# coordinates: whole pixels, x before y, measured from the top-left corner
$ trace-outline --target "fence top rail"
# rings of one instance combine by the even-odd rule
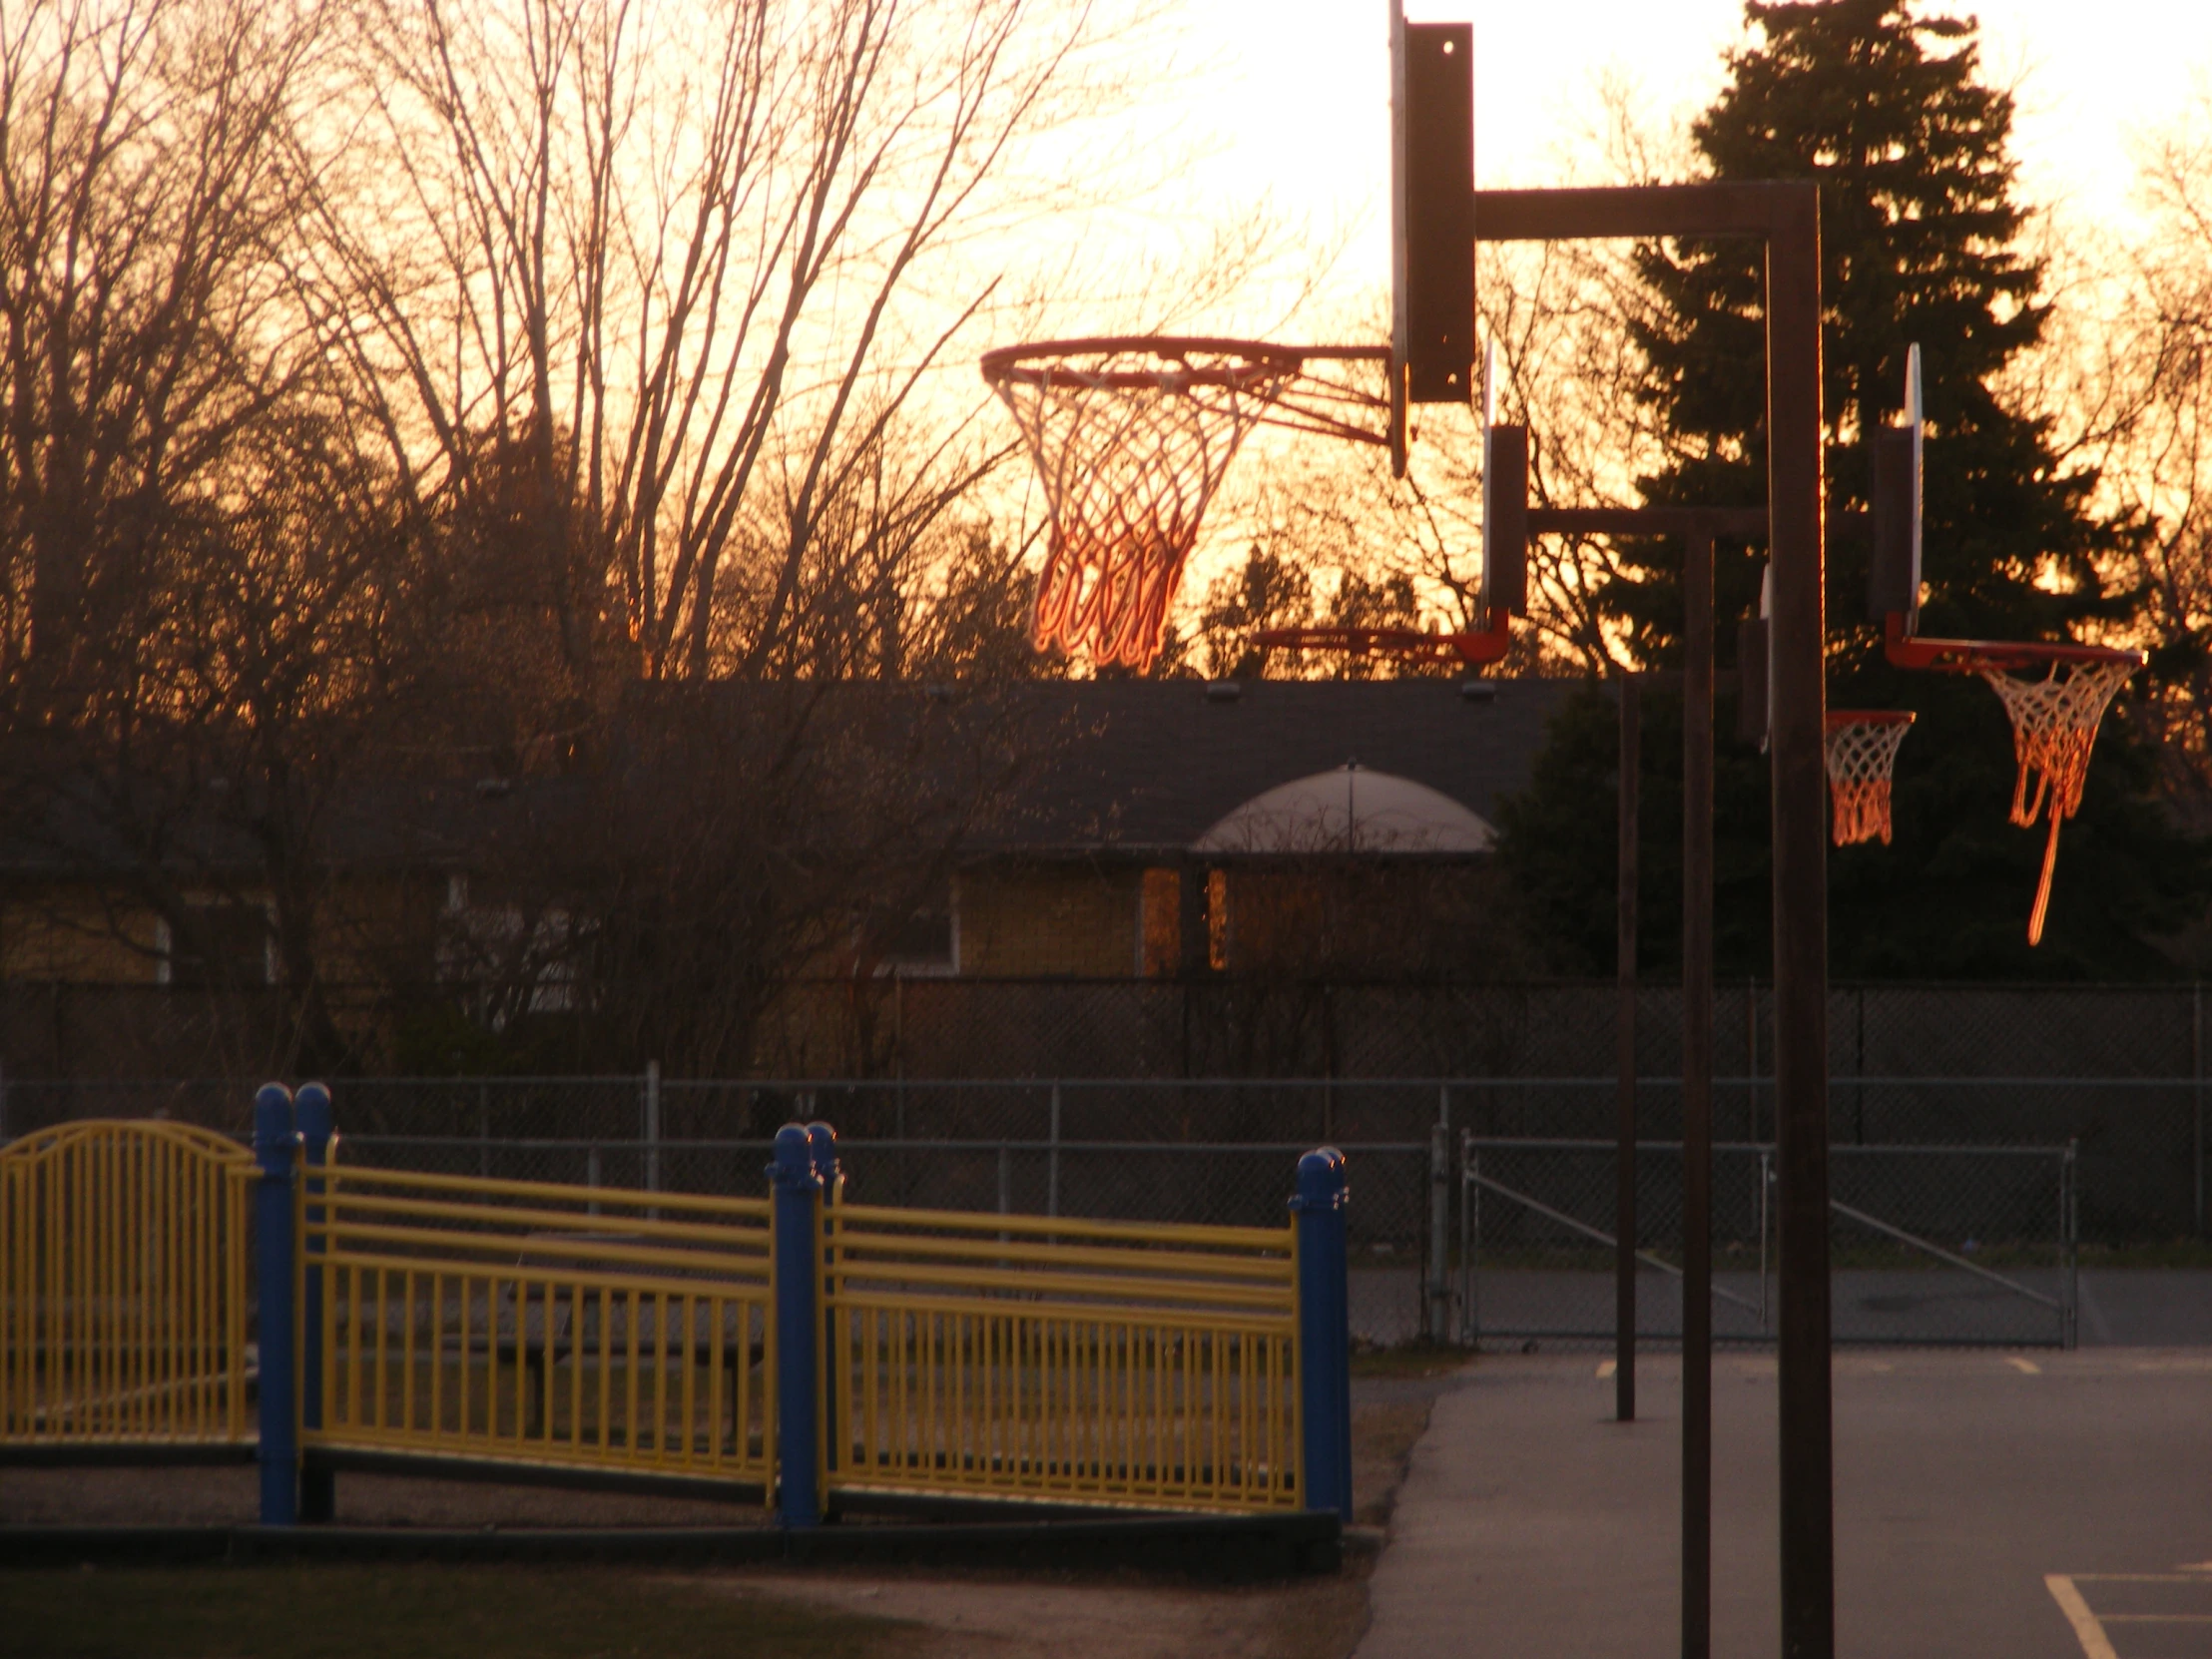
[[[1285,1076],[1082,1076],[847,1078],[661,1078],[655,1086],[664,1094],[683,1091],[755,1091],[814,1096],[935,1090],[1046,1092],[1053,1090],[1256,1091],[1280,1089],[1309,1091],[1489,1089],[1531,1086],[1617,1088],[1618,1074],[1516,1072],[1503,1074]],[[1991,1074],[1977,1073],[1857,1073],[1831,1068],[1830,1087],[1994,1087],[2053,1088],[2083,1086],[2162,1089],[2198,1086],[2208,1080],[2192,1072]],[[615,1090],[637,1093],[648,1087],[643,1073],[611,1076],[373,1077],[342,1079],[330,1085],[341,1106],[346,1094],[402,1090],[431,1094],[493,1095],[531,1090]],[[248,1086],[222,1079],[7,1078],[6,1090],[77,1090],[128,1094],[238,1091],[242,1108],[252,1092]],[[1715,1087],[1772,1087],[1772,1073],[1715,1073]],[[1678,1072],[1639,1073],[1638,1087],[1679,1088],[1683,1082]]]
[[[459,1237],[487,1240],[519,1239],[535,1243],[617,1238],[626,1241],[675,1248],[706,1247],[726,1251],[766,1253],[769,1230],[749,1216],[738,1225],[708,1221],[669,1221],[657,1217],[575,1209],[564,1210],[473,1204],[445,1199],[408,1199],[381,1192],[364,1194],[348,1192],[340,1183],[336,1191],[305,1195],[304,1204],[322,1210],[325,1220],[308,1219],[309,1232],[351,1232],[364,1227],[418,1221]],[[599,1189],[570,1189],[583,1196]]]
[[[161,1141],[206,1158],[244,1170],[253,1166],[251,1150],[230,1136],[192,1124],[161,1119],[108,1119],[80,1120],[33,1131],[0,1146],[0,1161],[32,1162],[64,1154],[87,1143],[118,1140]]]
[[[1205,1283],[1150,1277],[1135,1273],[1077,1273],[1044,1271],[1028,1266],[941,1265],[898,1261],[836,1268],[829,1294],[833,1302],[849,1295],[882,1297],[915,1286],[936,1287],[940,1294],[1010,1292],[1025,1299],[1051,1297],[1084,1307],[1091,1315],[1154,1307],[1291,1313],[1296,1307],[1295,1286],[1288,1277],[1276,1284]]]
[[[321,1259],[339,1272],[367,1270],[381,1276],[374,1291],[355,1284],[353,1294],[365,1303],[394,1297],[393,1279],[411,1276],[417,1289],[441,1278],[449,1287],[475,1282],[522,1287],[546,1286],[585,1291],[706,1296],[741,1302],[767,1300],[774,1291],[765,1267],[721,1257],[696,1256],[668,1261],[628,1261],[609,1256],[579,1263],[487,1262],[410,1255],[401,1250],[379,1250],[361,1244],[341,1247]]]
[[[1023,1216],[974,1211],[957,1211],[838,1203],[830,1213],[837,1223],[840,1244],[847,1229],[894,1228],[949,1234],[1004,1235],[1026,1239],[1068,1238],[1109,1242],[1131,1247],[1181,1245],[1224,1251],[1291,1252],[1296,1234],[1288,1221],[1281,1229]]]
[[[493,1199],[546,1201],[683,1212],[698,1216],[719,1216],[765,1225],[771,1211],[768,1199],[697,1195],[615,1187],[598,1187],[385,1169],[359,1164],[332,1163],[306,1169],[308,1176],[324,1181],[326,1193],[338,1194],[361,1188],[412,1189]],[[481,1145],[467,1138],[456,1138],[456,1144]],[[354,1190],[353,1202],[362,1202],[364,1195]]]
[[[1072,1321],[1095,1327],[1171,1328],[1214,1335],[1248,1335],[1289,1339],[1296,1330],[1296,1306],[1288,1297],[1270,1301],[1251,1296],[1234,1305],[1225,1298],[1206,1301],[1133,1295],[1125,1285],[1098,1297],[1086,1292],[1071,1296],[1043,1294],[1035,1283],[1026,1280],[1011,1287],[987,1287],[955,1281],[950,1290],[916,1289],[913,1285],[866,1282],[838,1285],[830,1292],[830,1305],[854,1310],[1042,1321]],[[1024,1294],[1017,1297],[987,1298],[971,1293],[988,1288],[1014,1289]]]
[[[418,1274],[440,1272],[520,1279],[571,1279],[581,1272],[609,1272],[629,1277],[656,1272],[672,1279],[702,1277],[762,1285],[768,1284],[768,1253],[625,1243],[618,1236],[601,1239],[549,1239],[425,1228],[389,1228],[369,1222],[307,1227],[307,1240],[326,1242],[329,1261],[383,1261]]]
[[[1919,1158],[1932,1156],[2010,1157],[2059,1160],[2074,1155],[2070,1145],[2025,1145],[2005,1143],[1895,1144],[1832,1142],[1829,1149],[1831,1157],[1893,1156]],[[1615,1152],[1618,1143],[1613,1139],[1492,1137],[1463,1135],[1461,1145],[1473,1150],[1537,1150]],[[1717,1153],[1775,1153],[1775,1142],[1716,1141],[1712,1149]],[[1638,1139],[1640,1151],[1681,1151],[1681,1140]]]
[[[1098,1267],[1150,1278],[1184,1278],[1198,1281],[1253,1280],[1290,1284],[1295,1264],[1286,1252],[1242,1253],[1107,1248],[1027,1241],[1021,1248],[1023,1265],[1068,1268]],[[837,1256],[837,1271],[863,1274],[880,1265],[923,1261],[946,1262],[1005,1260],[1006,1244],[991,1239],[872,1233],[839,1227],[831,1237]]]

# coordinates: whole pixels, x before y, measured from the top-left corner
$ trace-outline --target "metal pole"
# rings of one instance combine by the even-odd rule
[[[1758,1086],[1759,1070],[1758,1011],[1755,977],[1746,977],[1747,1079],[1747,1140],[1758,1143],[1762,1138],[1759,1127],[1759,1095]]]
[[[808,1128],[794,1121],[779,1129],[769,1175],[772,1185],[774,1307],[777,1378],[777,1510],[785,1527],[810,1527],[821,1523],[818,1314],[820,1295],[820,1210],[823,1182],[817,1171]]]
[[[1300,1420],[1304,1485],[1300,1503],[1306,1511],[1336,1511],[1347,1524],[1353,1515],[1349,1382],[1349,1306],[1346,1210],[1347,1186],[1344,1155],[1331,1147],[1308,1152],[1299,1161],[1292,1207],[1297,1236]]]
[[[1772,1183],[1771,1151],[1763,1146],[1758,1153],[1758,1182],[1757,1207],[1759,1234],[1759,1273],[1760,1277],[1759,1312],[1762,1335],[1769,1331],[1769,1202]]]
[[[2059,1249],[2064,1256],[2064,1287],[2060,1298],[2066,1305],[2066,1322],[2059,1335],[2069,1351],[2081,1343],[2081,1213],[2079,1209],[2079,1153],[2082,1141],[2066,1141],[2066,1160],[2059,1168]]]
[[[1460,1137],[1460,1274],[1459,1343],[1471,1351],[1478,1349],[1479,1331],[1475,1276],[1475,1264],[1479,1222],[1479,1191],[1474,1179],[1477,1169],[1472,1129],[1462,1129]]]
[[[1712,1314],[1710,1241],[1713,1042],[1713,574],[1714,540],[1709,533],[1687,537],[1684,571],[1683,847],[1683,1206],[1684,1210],[1681,1648],[1684,1659],[1706,1659],[1710,1649],[1711,1456],[1711,1370]]]
[[[281,1084],[270,1083],[257,1092],[254,1109],[256,1297],[257,1301],[260,1517],[263,1526],[292,1526],[298,1519],[297,1407],[295,1358],[294,1190],[297,1140],[291,1095]]]
[[[1616,1140],[1615,1382],[1617,1421],[1635,1420],[1637,1074],[1636,1014],[1638,922],[1638,856],[1640,790],[1640,717],[1636,675],[1627,672],[1621,680],[1618,758],[1617,970],[1616,1052],[1617,1073]]]
[[[647,1190],[657,1192],[661,1190],[661,1070],[658,1060],[648,1061],[644,1082],[644,1136],[646,1144],[645,1183]]]
[[[302,1238],[305,1260],[300,1269],[299,1360],[298,1377],[300,1428],[310,1431],[323,1428],[324,1366],[335,1358],[325,1354],[324,1275],[316,1260],[326,1255],[325,1206],[315,1201],[326,1195],[326,1178],[310,1172],[327,1167],[334,1129],[332,1100],[323,1083],[304,1083],[293,1098],[294,1117],[306,1169]],[[320,1524],[334,1519],[334,1470],[301,1466],[299,1477],[298,1520]]]
[[[2193,1110],[2192,1165],[2195,1230],[2201,1238],[2206,1234],[2205,1109],[2203,1021],[2203,987],[2201,981],[2193,984],[2192,1050]]]
[[[1051,1088],[1049,1114],[1049,1133],[1050,1147],[1048,1164],[1047,1216],[1057,1217],[1059,1212],[1061,1116],[1062,1099],[1061,1084],[1056,1080]]]
[[[1421,1324],[1423,1338],[1438,1345],[1448,1341],[1449,1304],[1448,1275],[1449,1176],[1450,1150],[1448,1123],[1440,1121],[1432,1126],[1429,1153],[1430,1194],[1425,1303]]]
[[[1835,1647],[1827,1051],[1827,949],[1822,353],[1822,276],[1818,186],[1809,182],[1770,185],[1766,271],[1767,423],[1773,595],[1770,642],[1777,1122],[1780,1163],[1780,1269],[1779,1399],[1782,1649],[1786,1659],[1832,1659]]]

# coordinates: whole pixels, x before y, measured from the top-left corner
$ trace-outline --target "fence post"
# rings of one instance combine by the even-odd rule
[[[309,1172],[306,1179],[300,1309],[301,1333],[299,1382],[301,1426],[309,1430],[323,1427],[324,1316],[324,1272],[315,1260],[326,1254],[326,1239],[322,1236],[324,1179]],[[294,1112],[305,1164],[310,1172],[327,1165],[333,1134],[333,1104],[328,1089],[318,1081],[302,1085],[294,1097]],[[308,1523],[328,1522],[334,1517],[334,1472],[327,1468],[302,1468],[299,1478],[299,1520]]]
[[[1479,1240],[1479,1190],[1473,1179],[1478,1172],[1478,1156],[1474,1147],[1474,1130],[1462,1129],[1460,1139],[1460,1274],[1459,1344],[1471,1351],[1479,1348],[1479,1323],[1476,1278],[1476,1258]]]
[[[643,1101],[645,1153],[645,1187],[652,1192],[661,1191],[661,1078],[659,1061],[648,1061],[645,1074]]]
[[[1426,1297],[1421,1324],[1423,1338],[1438,1345],[1448,1341],[1449,1309],[1448,1262],[1449,1197],[1449,1123],[1440,1120],[1431,1128],[1429,1155],[1429,1202]]]
[[[778,1518],[787,1527],[814,1527],[822,1518],[819,1471],[817,1303],[819,1271],[818,1212],[822,1182],[814,1166],[810,1134],[803,1124],[788,1123],[778,1131],[768,1172],[772,1183],[774,1285],[777,1353]]]
[[[1335,1510],[1347,1524],[1353,1519],[1349,1383],[1349,1313],[1346,1214],[1348,1195],[1344,1154],[1331,1146],[1305,1153],[1297,1168],[1297,1191],[1291,1202],[1297,1226],[1299,1378],[1306,1510]]]
[[[1059,1212],[1061,1119],[1062,1098],[1061,1083],[1056,1080],[1051,1089],[1049,1108],[1049,1147],[1047,1195],[1047,1215],[1056,1218]]]
[[[822,1191],[823,1281],[818,1306],[825,1336],[821,1390],[825,1446],[825,1469],[833,1470],[838,1466],[837,1448],[838,1426],[836,1384],[842,1359],[836,1313],[828,1303],[835,1281],[835,1209],[841,1201],[844,1178],[837,1154],[835,1131],[830,1124],[818,1120],[807,1125],[812,1165]]]
[[[2081,1344],[2081,1286],[2079,1280],[2081,1213],[2077,1207],[2077,1169],[2074,1162],[2082,1141],[2066,1141],[2066,1159],[2059,1164],[2059,1251],[2064,1258],[2059,1286],[2059,1341],[2072,1351]]]
[[[2205,1081],[2203,1031],[2203,986],[2200,980],[2193,983],[2192,1030],[2192,1177],[2195,1230],[2200,1238],[2206,1235],[2206,1206]]]
[[[264,1526],[293,1526],[298,1519],[297,1414],[294,1368],[294,1189],[297,1140],[290,1092],[280,1084],[268,1083],[256,1094],[253,1149],[260,1169],[255,1202],[256,1272],[259,1309],[259,1410],[260,1520]]]

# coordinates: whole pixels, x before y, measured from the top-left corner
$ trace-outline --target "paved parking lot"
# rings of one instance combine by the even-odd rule
[[[1865,1659],[2204,1659],[2212,1654],[2212,1352],[2113,1348],[2065,1354],[1880,1352],[1843,1354],[1835,1361],[1839,1649]],[[1439,1400],[1404,1487],[1373,1586],[1375,1620],[1359,1658],[1660,1659],[1678,1652],[1679,1361],[1647,1356],[1640,1370],[1643,1421],[1618,1425],[1598,1356],[1534,1356],[1480,1360]],[[1771,1356],[1723,1355],[1715,1364],[1714,1654],[1769,1659],[1779,1648],[1776,1534],[1775,1365]]]

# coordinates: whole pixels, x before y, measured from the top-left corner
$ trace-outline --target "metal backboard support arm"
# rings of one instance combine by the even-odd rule
[[[1766,242],[1768,494],[1773,577],[1771,728],[1776,1057],[1782,1304],[1779,1334],[1783,1651],[1787,1659],[1830,1659],[1834,1651],[1832,1465],[1828,1267],[1826,825],[1821,364],[1821,258],[1817,184],[1804,182],[1475,193],[1477,242],[1757,236]]]

